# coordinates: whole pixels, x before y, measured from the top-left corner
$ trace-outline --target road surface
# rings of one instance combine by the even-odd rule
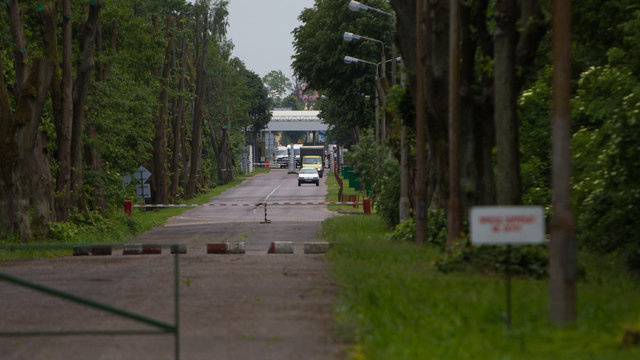
[[[188,254],[180,256],[180,332],[180,359],[338,359],[341,345],[331,340],[332,306],[336,288],[329,278],[327,263],[322,255],[303,255],[303,242],[319,240],[320,222],[333,214],[323,206],[272,206],[268,208],[269,224],[260,224],[264,219],[264,208],[251,207],[201,207],[186,211],[180,216],[170,219],[167,225],[141,235],[135,242],[144,243],[165,242],[186,244]],[[0,271],[170,323],[174,322],[173,301],[173,259],[165,248],[162,255],[123,255],[120,250],[109,256],[69,257],[0,263]],[[174,359],[173,335],[100,336],[0,337],[0,359],[8,359]],[[148,326],[0,281],[0,331],[104,329],[149,329]],[[248,203],[296,201],[323,201],[327,191],[322,178],[320,186],[310,185],[297,186],[297,177],[284,170],[273,169],[270,173],[255,176],[210,201],[216,203]],[[206,243],[245,241],[246,255],[206,255]],[[294,241],[294,255],[266,254],[271,241]]]

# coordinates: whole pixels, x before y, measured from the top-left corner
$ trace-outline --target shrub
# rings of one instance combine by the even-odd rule
[[[445,246],[447,234],[447,220],[445,211],[440,209],[428,209],[428,216],[427,243],[441,248]],[[387,236],[387,240],[394,242],[406,242],[415,243],[415,222],[414,218],[411,218],[397,225],[394,231]]]
[[[432,264],[440,271],[446,273],[463,270],[471,267],[485,274],[499,272],[505,272],[508,264],[510,265],[510,270],[513,275],[526,276],[541,279],[547,277],[548,273],[548,251],[546,245],[527,245],[508,248],[507,246],[476,246],[471,244],[468,236],[464,236],[456,242],[452,248],[444,251],[432,260]]]

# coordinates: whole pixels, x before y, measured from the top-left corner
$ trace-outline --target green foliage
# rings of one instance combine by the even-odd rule
[[[446,212],[441,209],[428,209],[427,238],[427,243],[436,247],[443,249],[446,244],[447,236],[447,221]],[[392,233],[387,236],[388,240],[394,242],[402,242],[415,243],[415,220],[412,216],[410,219],[397,225]]]
[[[299,102],[298,97],[292,94],[284,99],[282,101],[280,105],[284,108],[290,108],[293,110],[304,110],[304,105]]]
[[[591,261],[588,280],[579,279],[578,320],[574,326],[558,327],[548,322],[548,281],[516,276],[512,279],[513,323],[511,330],[507,332],[504,325],[505,291],[503,278],[494,276],[500,269],[492,271],[488,277],[469,267],[468,272],[443,273],[434,268],[431,261],[438,251],[435,247],[389,242],[384,239],[385,227],[377,216],[342,216],[327,219],[322,226],[328,241],[340,243],[325,256],[331,261],[333,278],[340,288],[335,306],[335,326],[344,341],[354,342],[352,355],[362,359],[436,359],[440,360],[457,359],[636,359],[640,354],[638,347],[619,348],[620,336],[629,323],[636,323],[640,315],[639,291],[636,280],[624,275],[619,268],[598,256]],[[530,249],[522,256],[538,258],[537,249]],[[512,253],[514,267],[520,260]]]
[[[435,268],[442,272],[447,273],[466,270],[470,267],[484,274],[505,273],[508,264],[512,275],[523,276],[541,279],[548,277],[548,251],[546,245],[530,246],[521,246],[508,248],[507,246],[477,246],[470,244],[468,236],[457,240],[452,248],[446,250],[434,257],[433,264]]]
[[[272,92],[272,96],[279,101],[285,97],[287,93],[292,89],[292,85],[291,80],[287,78],[285,74],[280,70],[273,70],[263,77],[262,80],[266,87]]]
[[[550,193],[551,129],[551,83],[552,69],[548,65],[539,75],[537,81],[533,83],[532,87],[524,91],[519,98],[518,115],[520,122],[519,132],[521,155],[521,170],[523,201],[524,205],[539,205],[548,206],[551,201]]]
[[[577,218],[577,229],[583,244],[592,249],[604,252],[621,251],[629,255],[629,262],[636,270],[640,269],[633,256],[640,248],[640,232],[634,222],[640,215],[640,185],[637,180],[640,176],[638,164],[640,157],[640,84],[631,71],[621,66],[613,67],[606,66],[593,68],[582,75],[574,105],[578,116],[586,117],[588,125],[579,130],[573,137],[574,208],[578,209]]]
[[[374,94],[375,67],[368,64],[345,64],[343,58],[347,55],[377,63],[380,59],[380,45],[369,41],[344,42],[343,37],[345,30],[385,42],[386,53],[390,53],[393,20],[385,16],[374,16],[361,12],[353,12],[348,9],[349,2],[340,0],[316,1],[313,7],[305,9],[299,17],[302,25],[293,30],[295,52],[292,65],[295,75],[313,89],[320,90],[328,96],[322,109],[321,116],[327,124],[334,126],[330,132],[330,138],[340,144],[349,144],[344,140],[354,136],[349,132],[356,127],[363,129],[373,125],[374,112],[372,104],[368,103],[360,94]],[[369,6],[393,13],[387,1],[373,0],[366,2]]]

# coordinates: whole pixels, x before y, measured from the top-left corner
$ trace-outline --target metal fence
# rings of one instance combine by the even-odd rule
[[[139,314],[67,292],[0,272],[0,280],[31,289],[82,305],[133,320],[140,323],[152,326],[156,329],[146,330],[127,329],[111,330],[76,330],[72,329],[64,330],[9,331],[0,331],[0,337],[47,336],[109,335],[163,335],[174,334],[175,360],[180,360],[179,293],[179,264],[180,246],[176,244],[153,244],[165,248],[170,248],[174,256],[174,323],[169,323]],[[39,250],[72,249],[87,246],[98,249],[104,249],[123,248],[124,244],[94,244],[88,245],[84,244],[18,245],[6,245],[0,244],[0,250]]]

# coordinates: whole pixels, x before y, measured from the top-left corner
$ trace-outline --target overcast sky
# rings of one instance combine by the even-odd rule
[[[227,38],[232,40],[235,46],[232,55],[244,61],[248,69],[263,77],[272,70],[281,70],[290,80],[294,74],[291,68],[291,57],[294,53],[292,31],[301,24],[297,18],[304,9],[313,7],[314,0],[230,0],[228,8],[229,12],[229,26],[227,30]]]

